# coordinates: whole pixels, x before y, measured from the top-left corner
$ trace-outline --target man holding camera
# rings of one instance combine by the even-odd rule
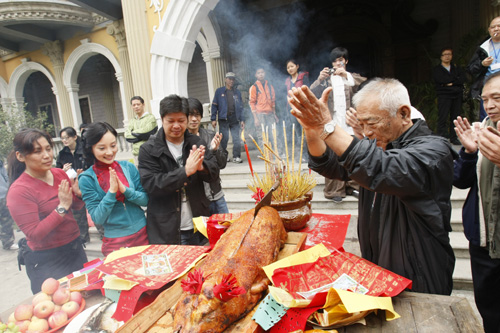
[[[346,124],[346,112],[351,106],[351,102],[353,95],[357,92],[359,85],[367,79],[358,74],[349,72],[345,69],[349,59],[348,50],[342,47],[335,47],[330,54],[330,59],[332,64],[332,68],[325,67],[320,73],[317,80],[312,83],[310,88],[315,95],[319,98],[327,87],[332,87],[333,89],[329,96],[328,105],[331,115],[335,119],[337,124],[343,128],[346,132],[352,135],[354,134],[352,128]],[[344,197],[348,194],[352,194],[356,196],[360,187],[353,181],[344,181],[325,178],[325,183],[324,194],[326,198],[331,199],[337,203],[341,202]]]

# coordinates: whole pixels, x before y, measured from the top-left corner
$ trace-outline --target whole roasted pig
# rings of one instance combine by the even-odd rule
[[[262,207],[253,221],[254,210],[248,211],[232,224],[228,230],[224,233],[211,252],[197,270],[182,281],[184,292],[174,308],[174,332],[222,332],[235,321],[250,311],[260,299],[263,291],[267,289],[269,281],[261,268],[276,260],[279,252],[286,239],[287,235],[278,212],[272,207]]]

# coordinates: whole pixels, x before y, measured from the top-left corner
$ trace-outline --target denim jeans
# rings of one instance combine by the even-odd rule
[[[223,195],[221,198],[215,201],[211,201],[209,206],[209,210],[211,215],[216,214],[220,214],[229,213],[227,206],[227,204]]]
[[[229,131],[230,129],[233,142],[233,158],[240,157],[241,153],[240,124],[235,115],[229,115],[227,120],[219,120],[219,128],[220,132],[223,136],[221,141],[221,145],[226,151],[229,139]]]

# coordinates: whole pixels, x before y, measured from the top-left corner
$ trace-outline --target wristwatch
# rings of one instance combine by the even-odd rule
[[[331,120],[331,121],[325,124],[324,127],[323,131],[320,135],[320,139],[324,140],[331,134],[335,131],[336,124],[335,120]]]
[[[68,213],[68,209],[67,211],[64,207],[58,206],[57,206],[55,210],[58,214],[66,214]]]

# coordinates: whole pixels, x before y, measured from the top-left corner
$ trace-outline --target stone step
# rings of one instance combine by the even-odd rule
[[[456,258],[469,259],[470,259],[470,257],[468,249],[468,241],[465,236],[463,232],[459,231],[456,231],[449,233],[450,239],[450,243],[454,251]]]
[[[471,268],[469,259],[458,258],[456,259],[455,268],[453,274],[453,289],[460,290],[473,290],[472,277]]]

